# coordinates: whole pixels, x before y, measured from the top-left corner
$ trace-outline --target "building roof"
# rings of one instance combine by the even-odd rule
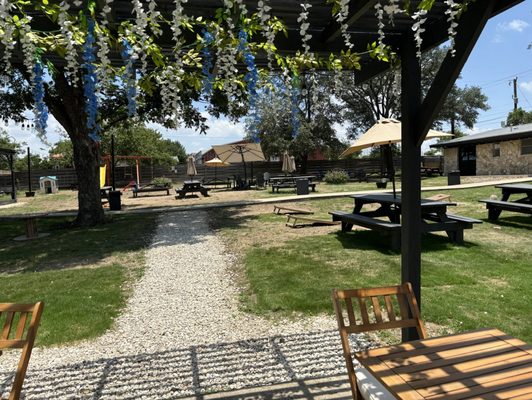
[[[16,150],[4,148],[0,148],[0,155],[3,155],[16,154]]]
[[[466,144],[477,144],[499,142],[532,137],[532,123],[526,124],[501,128],[480,133],[461,137],[432,145],[430,147],[437,147],[446,148],[457,147]]]

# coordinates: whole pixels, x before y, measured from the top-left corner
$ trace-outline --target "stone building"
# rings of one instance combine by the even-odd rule
[[[517,125],[461,137],[430,146],[443,148],[444,162],[444,170],[446,174],[451,171],[459,170],[461,175],[511,175],[532,174],[532,124]]]

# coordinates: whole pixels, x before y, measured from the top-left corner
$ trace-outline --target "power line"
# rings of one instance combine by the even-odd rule
[[[503,82],[513,78],[516,76],[521,76],[521,77],[525,74],[532,73],[532,69],[529,69],[524,71],[516,73],[500,78],[494,80],[486,81],[481,83],[477,83],[478,86],[480,86],[484,87],[490,85],[494,83]]]

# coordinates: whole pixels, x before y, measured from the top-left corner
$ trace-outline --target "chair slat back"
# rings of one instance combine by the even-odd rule
[[[417,329],[420,338],[426,338],[426,331],[420,316],[416,300],[409,282],[402,285],[368,289],[338,290],[333,290],[333,301],[340,330],[347,334],[388,329],[413,327]],[[358,313],[354,311],[355,306],[358,306]]]
[[[44,305],[43,301],[33,304],[0,303],[0,356],[2,349],[9,349],[18,348],[22,349],[21,356],[17,367],[9,400],[17,400],[19,399],[36,335]]]
[[[417,303],[410,282],[402,285],[367,289],[345,290],[333,290],[333,302],[338,324],[344,356],[346,363],[350,385],[354,399],[362,398],[358,388],[349,340],[349,334],[386,329],[398,328],[415,327],[421,339],[427,338],[425,327],[421,319]]]

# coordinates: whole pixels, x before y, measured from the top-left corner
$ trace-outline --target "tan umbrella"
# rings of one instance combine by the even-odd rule
[[[198,174],[197,173],[197,172],[195,164],[195,160],[193,156],[189,156],[187,160],[187,174],[190,178],[192,181],[192,177]]]
[[[242,162],[244,165],[244,180],[247,181],[246,162],[250,162],[265,161],[265,158],[259,143],[232,143],[230,144],[213,146],[213,149],[220,160],[227,163],[238,163]]]
[[[290,156],[290,160],[291,164],[292,172],[295,171],[296,171],[297,168],[296,165],[294,156]]]
[[[219,167],[225,167],[230,165],[229,163],[221,161],[219,158],[215,157],[215,158],[205,162],[205,165],[210,167],[214,167],[215,171],[215,176],[214,180],[216,181],[217,176],[216,175],[218,166]],[[215,182],[215,186],[216,188],[216,184]]]
[[[339,156],[343,158],[355,152],[371,147],[381,146],[387,167],[389,179],[392,181],[394,198],[396,197],[395,180],[395,173],[393,165],[393,157],[391,149],[391,144],[401,142],[401,124],[398,120],[392,119],[381,119],[366,132]],[[429,130],[425,140],[441,137],[449,137],[453,135],[433,130]]]
[[[286,174],[292,173],[295,169],[292,163],[292,160],[287,151],[285,151],[283,155],[282,172],[284,172]]]
[[[353,153],[366,148],[401,142],[401,124],[398,120],[392,119],[381,119],[359,138],[347,149],[340,155],[341,159]],[[425,140],[441,137],[450,137],[453,135],[433,130],[429,130]]]

